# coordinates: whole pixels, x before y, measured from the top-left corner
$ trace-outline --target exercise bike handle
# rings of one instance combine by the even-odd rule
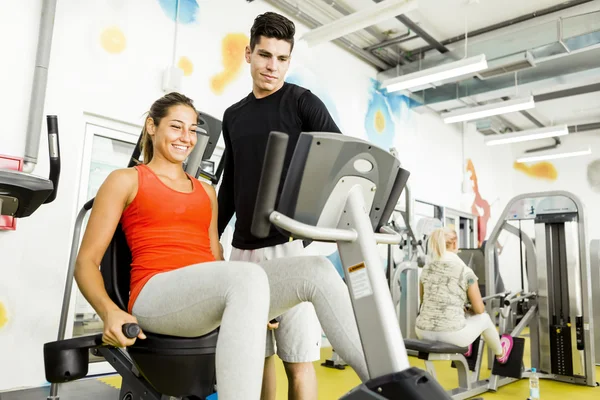
[[[47,204],[53,202],[57,195],[60,178],[61,167],[58,123],[58,119],[56,115],[48,115],[47,118],[48,143],[49,149],[49,162],[50,166],[49,179],[53,184],[53,190],[43,204]]]
[[[254,236],[261,238],[267,237],[270,232],[270,217],[276,206],[278,190],[280,185],[289,138],[287,134],[279,132],[272,131],[269,136],[259,184],[252,224],[251,231]]]
[[[138,336],[141,330],[138,324],[134,323],[127,323],[122,326],[122,331],[125,336],[130,339],[135,338]]]
[[[506,306],[509,306],[514,303],[517,302],[530,298],[536,297],[538,295],[534,292],[526,293],[520,292],[521,295],[505,299],[503,303],[505,307]]]

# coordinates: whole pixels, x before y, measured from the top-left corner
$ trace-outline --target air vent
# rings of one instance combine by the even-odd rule
[[[516,54],[488,61],[488,69],[481,71],[476,74],[479,78],[483,80],[518,71],[533,67],[536,65],[533,56],[528,52],[524,52],[522,53]]]
[[[501,134],[505,127],[502,125],[491,119],[483,119],[485,120],[480,120],[476,122],[476,127],[479,132],[484,135],[492,135]]]

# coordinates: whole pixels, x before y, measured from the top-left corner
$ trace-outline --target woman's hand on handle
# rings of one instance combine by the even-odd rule
[[[133,345],[136,339],[145,339],[146,337],[141,328],[138,335],[136,338],[127,338],[123,332],[123,326],[128,323],[132,323],[137,324],[137,320],[134,316],[119,309],[115,309],[110,311],[109,311],[103,319],[104,325],[103,338],[103,342],[111,346],[123,348]]]

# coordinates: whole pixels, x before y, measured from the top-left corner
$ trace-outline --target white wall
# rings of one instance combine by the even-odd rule
[[[9,321],[0,331],[0,391],[45,384],[42,352],[43,344],[56,338],[72,231],[83,174],[82,165],[86,112],[139,125],[151,103],[163,94],[160,84],[162,71],[172,60],[174,23],[165,16],[157,1],[139,0],[122,1],[110,0],[87,2],[64,0],[58,3],[44,114],[57,114],[59,118],[62,164],[60,189],[55,203],[41,207],[31,218],[18,221],[17,231],[0,233],[0,253],[3,257],[0,272],[0,299],[8,310]],[[328,97],[325,104],[336,109],[338,122],[345,134],[376,140],[380,134],[370,132],[369,111],[375,103],[393,111],[387,114],[386,126],[395,126],[387,143],[395,146],[403,163],[412,173],[411,182],[415,197],[459,209],[464,200],[461,190],[463,175],[461,129],[443,124],[437,116],[409,111],[406,105],[395,108],[392,96],[382,103],[373,102],[378,96],[373,90],[374,69],[334,45],[327,44],[311,50],[298,47],[289,75],[296,74],[318,95]],[[247,65],[243,64],[239,75],[219,96],[210,90],[210,78],[222,70],[221,41],[226,34],[240,32],[248,35],[254,16],[270,8],[261,2],[245,3],[238,0],[222,0],[213,2],[201,2],[197,24],[180,24],[176,59],[186,55],[194,65],[193,75],[183,78],[183,92],[194,98],[198,109],[220,118],[225,108],[247,94],[252,87]],[[23,156],[30,90],[33,74],[41,1],[0,3],[0,54],[12,54],[3,63],[3,73],[0,77],[4,95],[0,97],[0,109],[5,111],[0,143],[0,153]],[[99,44],[99,37],[104,28],[118,24],[126,39],[125,51],[109,55]],[[46,131],[42,125],[37,175],[48,175]],[[486,157],[472,144],[471,152],[480,174],[493,176],[493,168]],[[496,198],[502,190],[494,186],[493,180],[480,178],[489,198]],[[306,28],[297,25],[298,37]]]

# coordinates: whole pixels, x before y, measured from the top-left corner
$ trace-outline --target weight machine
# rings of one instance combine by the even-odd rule
[[[525,253],[528,293],[534,295],[526,298],[528,310],[512,332],[520,332],[520,328],[530,326],[531,367],[536,368],[541,378],[591,386],[597,386],[595,373],[597,336],[600,331],[597,307],[592,306],[600,300],[600,274],[597,268],[590,267],[598,264],[598,254],[588,254],[587,237],[584,206],[578,197],[567,191],[553,191],[519,195],[509,201],[489,239],[485,250],[486,282],[494,282],[494,249],[501,232],[505,230],[518,236],[525,249]],[[529,235],[513,226],[508,221],[533,221],[535,228],[535,242]],[[516,379],[503,380],[498,378],[490,383],[491,390]],[[494,294],[496,286],[488,284],[489,294]],[[521,377],[528,377],[530,372],[522,369]],[[488,313],[493,312],[488,304]],[[488,360],[492,359],[488,349]]]

